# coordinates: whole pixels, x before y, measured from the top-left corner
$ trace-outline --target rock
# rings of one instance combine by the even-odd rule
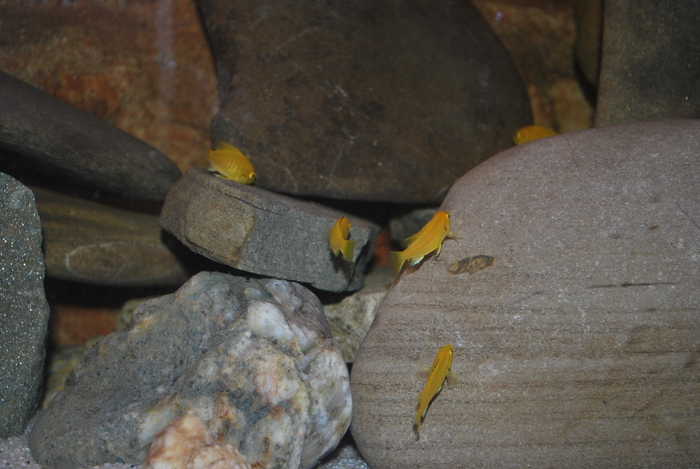
[[[573,1],[551,1],[471,0],[508,50],[527,88],[533,115],[533,122],[547,124],[561,133],[591,128],[593,109],[585,97],[574,70],[574,48],[577,34]]]
[[[166,2],[115,2],[111,0],[97,0],[86,3],[35,2],[30,10],[18,2],[3,3],[0,19],[0,69],[133,135],[168,155],[182,171],[197,164],[204,157],[209,136],[209,123],[219,101],[216,86],[216,74],[213,59],[195,2],[191,0],[173,0]]]
[[[155,436],[154,440],[142,465],[142,469],[251,469],[244,456],[231,446],[215,443],[212,436],[205,425],[193,410],[188,410],[180,417],[172,421]]]
[[[49,310],[43,288],[44,268],[41,250],[41,225],[31,191],[7,175],[0,173],[0,384],[0,438],[20,435],[39,404],[40,398],[45,353],[44,349],[48,326]]]
[[[404,240],[417,233],[430,221],[440,208],[423,208],[414,210],[404,215],[390,220],[389,225],[391,240],[400,245],[403,245]]]
[[[221,0],[199,0],[216,59],[222,103],[220,112],[211,120],[211,139],[231,142],[249,156],[258,173],[257,185],[289,194],[337,198],[405,202],[439,202],[451,184],[468,169],[510,145],[510,136],[520,127],[532,122],[527,96],[511,58],[473,6],[467,2],[440,3],[361,0],[352,3],[305,1],[291,8],[285,1],[272,1],[262,4]]]
[[[255,186],[248,186],[224,180],[202,169],[190,169],[173,188],[166,200],[161,213],[161,226],[194,251],[208,258],[246,272],[302,282],[322,290],[335,291],[357,290],[362,286],[364,270],[372,255],[372,249],[379,227],[362,219],[316,204],[277,194]],[[350,238],[357,241],[353,262],[349,263],[342,258],[333,256],[329,246],[328,235],[333,224],[341,216],[347,216],[351,223]]]
[[[352,433],[365,460],[373,469],[443,467],[692,467],[700,458],[700,321],[700,235],[700,201],[698,193],[700,166],[700,120],[664,120],[599,128],[535,141],[500,153],[466,174],[451,190],[441,208],[451,212],[452,230],[458,237],[446,240],[439,258],[431,256],[414,269],[405,269],[391,288],[355,358],[351,377],[354,406]],[[446,384],[426,413],[419,440],[413,428],[415,402],[424,385],[419,369],[430,365],[438,349],[447,343],[454,346],[453,370],[460,378],[456,384]],[[473,273],[452,274],[448,269],[454,261],[479,255],[494,257],[493,265]]]
[[[576,19],[576,28],[577,34],[575,44],[575,54],[577,62],[584,76],[589,83],[593,85],[597,85],[599,76],[603,21],[603,0],[574,0],[574,7]]]
[[[38,417],[29,437],[32,454],[43,467],[69,469],[107,463],[137,464],[144,459],[155,435],[174,419],[190,408],[198,414],[217,442],[231,445],[258,467],[279,468],[310,468],[337,444],[349,425],[351,409],[348,372],[339,347],[332,338],[319,300],[301,285],[279,280],[255,280],[216,273],[203,272],[195,276],[176,293],[143,303],[134,313],[130,329],[109,334],[85,353],[80,363],[70,374],[65,387]]]
[[[601,70],[595,119],[596,126],[663,118],[700,118],[700,112],[700,3],[690,0],[667,3],[654,0],[612,0],[605,2]]]
[[[0,146],[31,159],[37,171],[43,170],[47,177],[55,178],[56,169],[74,179],[136,199],[162,201],[172,185],[181,175],[176,165],[165,155],[149,145],[105,122],[5,73],[0,72]]]
[[[45,259],[47,275],[62,279],[109,286],[146,286],[181,285],[190,277],[176,256],[162,241],[158,216],[118,209],[105,205],[37,188],[32,188],[37,200],[37,205],[43,226]]]
[[[336,303],[324,305],[324,311],[334,338],[341,347],[346,362],[352,363],[357,350],[373,321],[377,311],[395,276],[394,271],[388,267],[376,268],[365,277],[365,284],[362,289]]]

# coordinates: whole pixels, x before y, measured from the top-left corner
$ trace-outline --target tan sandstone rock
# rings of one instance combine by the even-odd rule
[[[452,213],[452,230],[458,237],[446,240],[438,260],[432,255],[416,268],[405,269],[388,294],[356,356],[351,379],[354,405],[352,434],[371,468],[540,467],[690,467],[700,459],[700,275],[700,120],[665,120],[606,127],[548,138],[506,150],[469,172],[452,188],[441,208]],[[428,410],[419,438],[414,430],[415,400],[425,384],[418,371],[430,365],[438,349],[447,343],[454,345],[453,371],[460,377],[459,382],[445,385]],[[487,255],[494,261],[479,270],[450,272],[455,261]]]

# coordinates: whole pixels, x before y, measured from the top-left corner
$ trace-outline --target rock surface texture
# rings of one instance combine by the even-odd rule
[[[356,356],[352,372],[354,408],[352,434],[371,468],[538,467],[693,467],[700,459],[700,177],[700,120],[662,120],[576,132],[531,142],[500,153],[466,174],[449,192],[441,208],[452,213],[452,231],[459,237],[446,240],[439,258],[430,257],[414,269],[405,269],[388,294]],[[415,403],[425,381],[417,372],[430,365],[438,349],[447,344],[454,345],[453,369],[460,381],[445,386],[429,408],[418,439],[414,427]],[[478,271],[453,274],[448,269],[453,262],[478,256],[492,256],[494,263]]]
[[[201,169],[190,169],[168,195],[161,213],[161,226],[174,235],[192,250],[213,260],[247,272],[306,283],[322,290],[333,291],[357,290],[362,286],[365,266],[371,258],[374,241],[380,228],[369,222],[320,205],[295,199],[252,186],[248,186],[225,180]],[[352,263],[334,256],[329,246],[329,232],[339,216],[347,216],[351,223],[350,238],[357,242]]]
[[[663,118],[700,118],[700,13],[700,2],[689,0],[666,3],[653,0],[607,0],[604,7],[602,58],[595,119],[596,126]]]
[[[306,0],[293,5],[279,0],[256,3],[221,0],[199,0],[217,64],[222,105],[211,126],[212,140],[229,141],[249,156],[258,173],[257,185],[281,192],[337,198],[407,202],[439,202],[456,179],[479,162],[510,146],[510,135],[521,126],[532,123],[527,94],[510,56],[475,8],[469,2],[391,1],[318,2]]]
[[[49,309],[44,292],[44,268],[41,247],[42,238],[39,218],[31,191],[11,177],[0,173],[0,438],[21,434],[27,422],[39,404],[45,353],[44,348],[48,325]]]
[[[44,236],[44,250],[47,276],[87,283],[115,286],[137,286],[180,285],[188,279],[187,273],[174,254],[162,241],[158,216],[124,210],[42,189],[32,188],[36,198]]]
[[[0,146],[15,153],[17,158],[25,157],[40,163],[37,170],[44,168],[46,176],[55,177],[56,170],[78,180],[131,198],[158,201],[162,201],[173,184],[181,175],[176,165],[165,155],[144,142],[77,108],[7,74],[0,72]]]
[[[253,466],[269,468],[309,468],[336,445],[349,426],[351,407],[348,372],[339,347],[332,338],[319,301],[313,294],[300,285],[279,280],[253,280],[222,274],[205,272],[195,276],[176,293],[145,302],[134,313],[130,329],[108,335],[87,352],[68,378],[65,388],[38,417],[29,438],[32,455],[45,468],[76,468],[108,463],[138,463],[143,460],[156,433],[190,408],[200,416],[216,442],[230,445],[242,453]]]

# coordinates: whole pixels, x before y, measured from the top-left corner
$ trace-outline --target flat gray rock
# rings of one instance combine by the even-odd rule
[[[374,242],[380,228],[369,222],[324,206],[274,193],[258,187],[244,185],[222,179],[202,169],[189,169],[177,183],[167,197],[161,213],[161,226],[194,251],[213,260],[246,272],[301,282],[322,290],[335,291],[357,290],[362,286],[365,267],[371,258]],[[352,262],[334,256],[329,246],[329,231],[340,216],[347,216],[351,223],[350,239],[357,241]]]
[[[39,166],[38,170],[54,179],[58,172],[78,180],[131,198],[156,201],[162,201],[171,187],[181,174],[176,165],[164,154],[142,141],[102,120],[5,73],[0,72],[0,147],[10,150],[15,157],[26,157]]]
[[[700,120],[663,120],[605,127],[534,141],[502,152],[468,173],[452,188],[441,208],[450,212],[455,238],[446,240],[439,257],[430,256],[416,268],[405,268],[387,295],[356,356],[351,375],[354,406],[352,434],[364,458],[373,469],[397,468],[466,467],[647,468],[694,467],[700,459],[700,192]],[[445,385],[428,410],[418,439],[414,426],[417,399],[426,381],[419,370],[430,365],[440,347],[451,343],[454,349],[453,369],[459,380]],[[494,257],[479,270],[450,270],[455,262],[479,256]]]
[[[38,188],[32,188],[35,194],[44,234],[44,252],[47,275],[57,278],[107,286],[151,286],[180,285],[189,279],[189,275],[174,253],[164,244],[158,216],[128,211]]]
[[[49,309],[44,292],[44,267],[41,249],[42,237],[40,223],[32,192],[14,179],[0,172],[0,418],[0,438],[21,434],[28,420],[33,414],[39,403],[42,382]]]
[[[479,13],[469,2],[387,1],[366,0],[321,2],[306,0],[291,4],[282,0],[251,2],[223,0],[198,0],[216,59],[222,104],[211,124],[212,141],[221,140],[234,144],[249,156],[258,173],[257,185],[284,193],[335,198],[402,202],[439,203],[453,183],[468,170],[490,156],[512,145],[510,137],[519,127],[532,123],[528,97],[511,57]]]
[[[606,0],[604,10],[602,56],[595,119],[596,126],[665,118],[700,118],[700,26],[700,2],[693,0],[662,2],[655,0]]]
[[[128,330],[115,332],[101,339],[85,354],[66,380],[65,387],[38,416],[29,436],[29,445],[35,459],[45,468],[75,469],[108,463],[138,464],[143,461],[155,435],[168,424],[188,410],[194,410],[217,442],[231,445],[258,467],[285,469],[309,469],[337,445],[350,424],[351,406],[348,371],[339,346],[332,338],[319,299],[301,285],[280,280],[256,280],[202,271],[175,293],[144,302],[135,310]]]

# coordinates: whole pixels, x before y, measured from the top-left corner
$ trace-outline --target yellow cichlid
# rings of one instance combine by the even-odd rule
[[[352,261],[356,242],[348,239],[349,235],[350,223],[348,219],[343,216],[336,221],[329,234],[329,241],[330,247],[336,257],[337,256],[342,253],[343,257],[349,262]]]
[[[446,237],[454,235],[450,231],[450,214],[445,211],[439,211],[433,217],[418,233],[404,240],[409,244],[404,251],[390,253],[392,265],[397,272],[400,271],[404,263],[408,260],[411,265],[415,265],[421,261],[426,255],[436,250],[439,255],[443,241]]]
[[[549,126],[542,124],[534,124],[521,128],[514,134],[512,138],[515,144],[518,145],[542,138],[554,136],[559,134]]]
[[[252,184],[255,180],[256,174],[252,165],[248,159],[239,149],[234,146],[224,142],[219,142],[214,149],[209,150],[207,156],[200,165],[210,171],[216,173],[222,178],[244,184]]]
[[[451,345],[446,345],[441,347],[436,356],[431,367],[425,386],[418,399],[418,408],[415,417],[415,424],[418,436],[420,433],[421,426],[429,405],[434,398],[441,390],[444,382],[449,377],[451,368],[453,355],[453,349]]]

